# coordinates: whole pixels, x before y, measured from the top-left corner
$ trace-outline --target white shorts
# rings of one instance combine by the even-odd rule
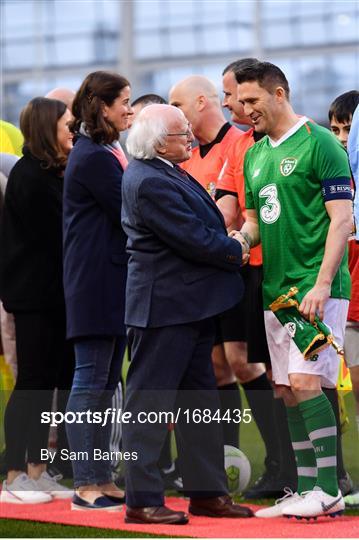
[[[267,339],[271,360],[273,379],[276,384],[290,386],[288,375],[294,373],[314,374],[321,377],[321,383],[323,387],[332,388],[336,386],[338,375],[340,359],[332,345],[320,352],[316,361],[305,360],[302,354],[286,330],[271,311],[265,311],[265,324]],[[324,321],[331,329],[335,339],[338,344],[343,345],[346,322],[349,304],[349,300],[330,298],[325,305],[324,314]]]
[[[344,346],[346,364],[348,368],[359,366],[359,322],[348,321],[346,326]]]

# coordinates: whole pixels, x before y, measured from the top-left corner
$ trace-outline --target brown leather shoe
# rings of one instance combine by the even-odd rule
[[[231,518],[244,518],[253,517],[254,514],[250,508],[235,504],[229,495],[224,495],[224,496],[202,499],[190,499],[189,512],[190,514],[199,516]]]
[[[180,525],[187,524],[189,520],[188,516],[186,513],[179,511],[177,512],[172,510],[165,506],[160,506],[156,507],[151,507],[131,508],[127,507],[126,512],[125,521],[126,523],[149,524],[151,523],[156,524],[173,524]]]

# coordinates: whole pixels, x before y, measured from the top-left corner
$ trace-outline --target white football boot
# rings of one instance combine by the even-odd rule
[[[22,473],[9,485],[5,480],[3,483],[2,490],[0,496],[0,502],[3,503],[26,504],[40,504],[49,502],[53,500],[50,494],[40,490],[36,481],[32,479],[30,479],[26,473]]]
[[[56,499],[65,499],[72,498],[74,494],[74,490],[70,489],[65,486],[60,484],[59,482],[62,478],[61,474],[53,476],[50,476],[45,470],[36,482],[38,486],[38,489],[50,495]]]
[[[267,508],[261,509],[255,512],[255,516],[261,518],[272,518],[279,517],[283,516],[283,509],[290,504],[301,500],[301,496],[297,492],[293,493],[292,490],[286,487],[284,489],[285,495],[281,498],[277,500],[273,506]]]
[[[314,518],[314,519],[320,516],[326,516],[335,517],[344,513],[345,505],[340,489],[335,497],[325,493],[320,487],[315,487],[312,491],[304,492],[302,495],[301,500],[285,506],[282,514],[287,517],[295,517],[298,519],[306,518],[307,519]]]

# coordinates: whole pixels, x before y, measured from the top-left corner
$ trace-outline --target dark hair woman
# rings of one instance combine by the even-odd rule
[[[125,288],[127,273],[126,237],[121,227],[121,188],[123,172],[127,162],[118,140],[120,132],[127,129],[129,117],[132,113],[130,102],[130,84],[124,77],[110,72],[98,71],[87,76],[76,95],[73,104],[74,119],[72,127],[77,139],[65,173],[64,202],[64,282],[67,318],[67,336],[74,340],[76,365],[74,379],[67,409],[79,419],[82,412],[100,412],[104,421],[104,411],[111,408],[111,399],[120,380],[123,355],[126,344],[124,317]],[[72,508],[115,510],[124,501],[123,494],[112,481],[110,462],[105,453],[109,452],[111,423],[93,423],[91,419],[82,422],[67,424],[68,437],[71,450],[86,459],[72,461],[75,491]]]
[[[5,414],[5,428],[7,479],[4,483],[0,498],[1,502],[26,503],[40,503],[52,500],[52,496],[64,498],[72,495],[72,491],[57,484],[56,480],[48,475],[43,451],[48,447],[49,423],[41,423],[41,413],[51,410],[54,387],[63,388],[70,387],[73,374],[73,352],[65,337],[65,310],[62,277],[62,209],[63,173],[68,155],[72,148],[72,134],[69,129],[71,114],[62,102],[39,97],[31,100],[21,113],[20,125],[24,138],[24,154],[11,171],[6,189],[0,236],[1,261],[0,266],[0,296],[6,310],[14,313],[18,368],[16,385],[8,403]]]

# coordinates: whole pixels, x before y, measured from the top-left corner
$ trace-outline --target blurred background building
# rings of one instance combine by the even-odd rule
[[[54,86],[65,86],[76,90],[86,74],[96,69],[114,69],[128,77],[132,84],[134,98],[143,93],[154,92],[166,97],[170,86],[184,76],[199,73],[210,77],[220,88],[221,74],[224,66],[241,57],[255,56],[278,64],[287,75],[292,89],[292,100],[298,113],[304,113],[318,122],[326,122],[328,105],[340,93],[359,87],[359,2],[342,0],[209,0],[1,0],[1,117],[18,125],[19,111],[29,99],[37,95],[43,95]]]

